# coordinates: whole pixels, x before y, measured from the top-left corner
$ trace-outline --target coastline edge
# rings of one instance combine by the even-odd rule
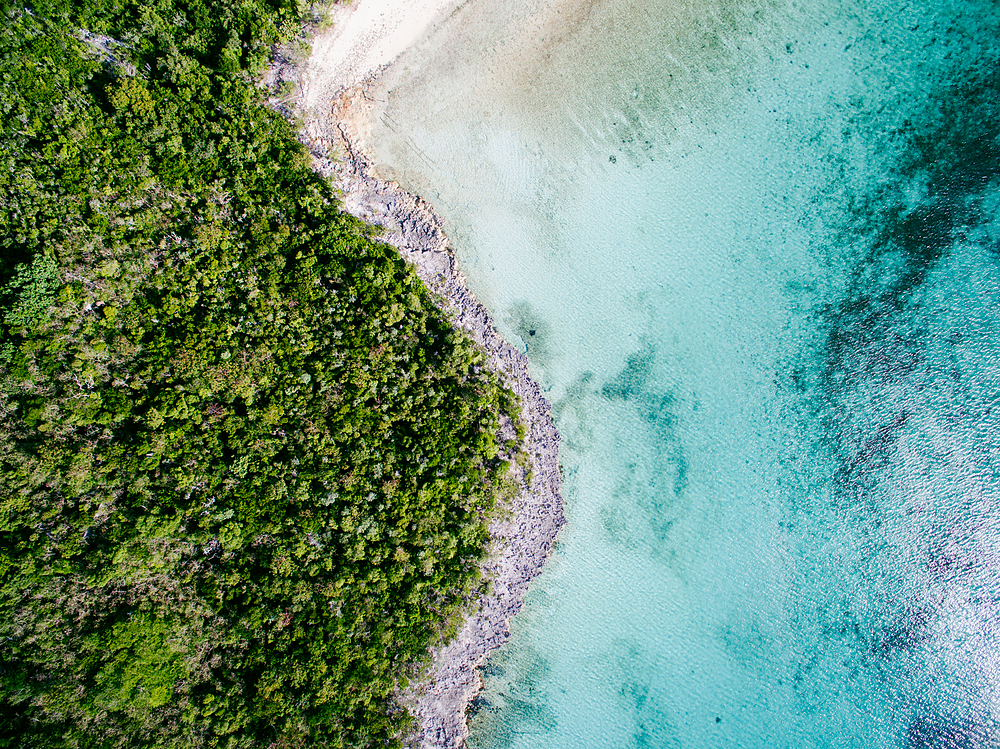
[[[565,522],[561,492],[561,474],[558,460],[559,436],[551,416],[551,406],[529,373],[527,357],[496,333],[490,313],[470,292],[443,230],[443,221],[428,202],[404,190],[398,183],[381,180],[357,139],[350,134],[352,115],[366,108],[367,92],[382,71],[378,70],[359,85],[340,91],[324,123],[322,115],[306,117],[299,130],[299,139],[311,156],[315,170],[329,179],[341,193],[342,209],[366,222],[383,227],[385,233],[377,239],[396,248],[435,295],[454,324],[469,334],[487,355],[487,363],[519,398],[526,433],[522,446],[530,460],[530,486],[520,481],[520,488],[509,509],[509,517],[493,517],[489,523],[490,553],[481,564],[482,575],[491,582],[489,592],[472,607],[454,638],[431,651],[432,662],[424,680],[401,691],[400,698],[418,721],[418,735],[409,738],[409,745],[423,749],[460,749],[469,735],[466,711],[483,686],[478,668],[492,651],[508,640],[510,620],[522,609],[528,585],[541,571]],[[340,150],[347,158],[335,161],[330,154]]]

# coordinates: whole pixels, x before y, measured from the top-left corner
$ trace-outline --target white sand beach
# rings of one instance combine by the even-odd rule
[[[321,105],[337,92],[357,85],[385,66],[393,62],[437,21],[443,19],[461,4],[461,0],[356,0],[349,4],[337,4],[331,10],[331,26],[315,37],[305,77],[303,103],[310,109]]]

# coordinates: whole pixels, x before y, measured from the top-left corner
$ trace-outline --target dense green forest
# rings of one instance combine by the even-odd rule
[[[276,45],[296,38],[309,11],[288,0],[40,0],[28,4],[0,2],[0,556],[0,747],[359,747],[394,745],[408,717],[391,701],[394,688],[480,583],[476,567],[513,441],[500,438],[503,413],[517,420],[515,404],[466,337],[456,332],[409,267],[368,228],[340,211],[331,187],[312,172],[288,122],[268,108],[257,81]]]

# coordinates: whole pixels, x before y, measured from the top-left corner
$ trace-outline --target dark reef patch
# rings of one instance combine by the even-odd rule
[[[655,350],[651,345],[629,356],[625,366],[619,374],[603,386],[601,392],[604,397],[610,399],[616,398],[625,399],[636,398],[642,394],[651,376],[655,359]]]
[[[906,739],[906,749],[981,749],[989,744],[989,740],[982,728],[964,720],[931,716],[919,716],[911,723]]]
[[[672,722],[660,681],[661,675],[649,667],[649,657],[636,642],[625,640],[617,640],[612,643],[609,655],[615,662],[615,672],[621,675],[621,681],[618,686],[618,701],[631,718],[632,737],[629,745],[637,749],[663,749],[680,746],[676,728]]]
[[[551,335],[551,329],[544,317],[527,302],[522,301],[514,304],[505,315],[505,321],[521,339],[525,346],[527,354],[535,365],[544,367],[551,362],[552,354],[550,347]]]
[[[814,412],[824,424],[828,447],[840,456],[840,490],[853,500],[864,493],[867,475],[879,472],[908,416],[899,412],[861,432],[849,428],[851,404],[849,396],[864,387],[870,393],[903,381],[921,367],[928,343],[927,332],[914,323],[914,311],[920,304],[927,277],[949,254],[955,243],[966,240],[976,227],[994,218],[984,207],[985,190],[1000,179],[1000,114],[995,103],[1000,100],[1000,52],[994,50],[992,58],[980,60],[976,67],[944,72],[942,79],[949,82],[931,93],[920,111],[913,112],[893,138],[906,140],[895,174],[896,182],[869,195],[851,195],[847,202],[854,206],[852,223],[843,230],[844,256],[860,256],[847,291],[838,303],[820,312],[828,331]],[[879,113],[858,113],[858,119],[877,119]],[[888,145],[877,140],[869,145],[873,151]]]
[[[620,542],[633,543],[640,527],[651,536],[653,547],[660,548],[666,541],[673,526],[686,510],[688,501],[684,494],[688,484],[688,466],[678,428],[680,404],[672,388],[661,381],[656,375],[657,349],[648,344],[628,357],[621,371],[601,386],[599,394],[611,404],[626,404],[634,417],[636,426],[650,432],[650,439],[643,441],[654,448],[650,454],[639,456],[624,466],[612,494],[612,502],[601,510],[602,521],[608,535]],[[638,526],[632,519],[636,513],[645,520]]]
[[[976,543],[998,543],[982,531],[990,502],[982,495],[995,489],[996,461],[986,454],[993,442],[979,425],[989,423],[990,383],[975,363],[975,344],[967,342],[975,310],[952,307],[940,284],[963,271],[962,258],[974,255],[988,266],[1000,252],[994,236],[995,194],[1000,183],[1000,19],[987,3],[979,27],[978,58],[973,66],[957,54],[927,78],[927,95],[915,101],[900,94],[897,111],[906,111],[899,128],[885,125],[890,107],[857,100],[845,138],[863,137],[869,154],[896,154],[891,168],[873,183],[860,178],[838,184],[868,184],[867,191],[838,193],[846,218],[828,256],[851,259],[848,281],[837,300],[816,310],[821,344],[788,364],[788,392],[801,396],[803,424],[815,451],[816,465],[828,466],[831,480],[825,490],[789,500],[787,522],[807,533],[805,543],[826,544],[815,554],[831,582],[825,590],[814,578],[800,580],[796,614],[800,628],[813,628],[817,651],[801,662],[795,683],[804,701],[810,701],[821,674],[842,673],[845,684],[867,671],[889,703],[906,715],[920,704],[919,717],[898,726],[900,744],[908,749],[962,749],[995,746],[995,737],[975,722],[941,717],[975,704],[988,712],[990,696],[975,693],[971,651],[962,656],[961,648],[978,646],[950,619],[947,600],[964,600],[963,617],[989,617],[983,558]],[[941,659],[970,658],[949,671],[945,703],[929,710],[927,690]],[[963,471],[978,471],[985,482],[973,491]],[[941,638],[961,638],[948,643],[957,653],[941,653]],[[958,440],[967,452],[955,458]]]
[[[928,628],[934,614],[928,607],[902,610],[893,621],[885,623],[875,628],[870,646],[872,654],[877,657],[887,657],[892,655],[894,651],[899,651],[912,649],[924,643],[928,638]]]

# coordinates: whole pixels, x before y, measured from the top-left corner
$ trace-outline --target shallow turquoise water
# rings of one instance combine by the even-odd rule
[[[488,304],[509,340],[525,348],[562,431],[568,527],[505,645],[484,668],[486,690],[473,709],[471,747],[512,747],[1000,747],[1000,233],[1000,18],[995,2],[916,3],[634,2],[611,0],[569,6],[472,0],[407,56],[384,84],[385,111],[373,132],[381,168],[430,200],[441,211],[473,290]]]

